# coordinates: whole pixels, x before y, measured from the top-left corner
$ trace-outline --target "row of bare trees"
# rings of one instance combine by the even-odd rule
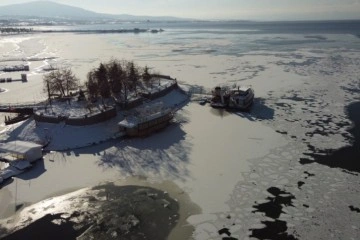
[[[96,101],[100,96],[102,100],[113,96],[126,102],[130,93],[137,94],[138,89],[145,86],[147,87],[151,86],[153,80],[155,80],[150,73],[148,67],[146,66],[142,68],[138,66],[132,61],[119,60],[113,59],[106,63],[100,63],[99,67],[92,69],[87,75],[87,79],[85,83],[85,86],[87,90],[88,99],[91,101]],[[62,68],[51,72],[43,77],[44,85],[44,90],[48,95],[50,101],[52,95],[56,95],[63,97],[69,96],[71,92],[79,89],[79,80],[72,72],[70,68]]]

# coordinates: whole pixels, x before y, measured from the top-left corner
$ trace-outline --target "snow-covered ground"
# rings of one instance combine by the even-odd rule
[[[51,151],[68,150],[95,145],[99,143],[120,137],[118,123],[124,119],[124,115],[129,115],[132,110],[126,111],[117,111],[117,116],[111,119],[101,123],[83,126],[73,126],[62,123],[57,124],[51,123],[37,122],[31,118],[21,123],[6,127],[2,132],[2,137],[3,141],[22,140],[43,144],[50,142],[46,147],[46,150]],[[46,112],[44,109],[39,111],[51,116],[58,116],[62,115],[75,117],[82,116],[89,113],[83,103],[79,103],[75,101],[70,104],[66,102],[62,103],[54,103],[51,108],[49,106]],[[175,89],[165,96],[152,101],[155,102],[163,102],[165,107],[173,108],[174,109],[188,102],[188,96],[178,89]]]
[[[352,35],[322,34],[323,38],[310,40],[301,34],[271,34],[245,35],[229,34],[198,37],[180,42],[176,39],[177,33],[166,31],[159,35],[105,35],[47,34],[1,39],[1,55],[22,54],[26,56],[55,56],[57,63],[72,67],[74,73],[84,81],[88,70],[113,57],[120,56],[148,66],[165,74],[177,78],[178,82],[207,90],[218,84],[227,83],[250,85],[255,89],[256,100],[250,113],[231,113],[202,106],[195,102],[189,103],[176,113],[175,123],[162,131],[147,138],[137,139],[112,140],[96,145],[71,151],[49,153],[36,168],[0,190],[1,216],[8,216],[14,211],[13,203],[33,203],[48,197],[83,187],[91,186],[100,182],[137,176],[145,177],[148,182],[174,181],[202,210],[202,214],[192,216],[187,220],[195,226],[194,239],[221,239],[228,236],[239,239],[259,238],[258,230],[273,224],[283,230],[274,234],[302,239],[358,239],[360,235],[360,214],[352,209],[359,209],[360,198],[358,191],[360,183],[358,173],[313,163],[305,165],[300,162],[314,149],[325,150],[348,146],[353,142],[346,131],[352,127],[344,108],[351,103],[359,100],[360,51],[359,38]],[[34,121],[28,120],[11,128],[10,136],[30,139],[41,138],[45,128],[52,132],[57,146],[76,146],[79,140],[75,136],[94,139],[88,143],[104,140],[113,133],[112,125],[104,123],[101,132],[97,126],[84,128],[59,125],[55,127],[40,125],[37,134],[26,134],[35,130]],[[41,74],[36,66],[29,76],[29,83],[7,83],[1,86],[9,90],[0,94],[1,102],[33,101],[43,96]],[[280,210],[279,216],[275,213],[270,214],[263,209],[269,201],[284,202],[271,208]],[[170,94],[164,98],[164,103],[178,98]],[[235,48],[239,42],[248,48]],[[184,39],[193,36],[182,32]]]

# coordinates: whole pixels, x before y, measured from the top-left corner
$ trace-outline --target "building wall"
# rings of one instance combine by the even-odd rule
[[[32,148],[27,151],[25,155],[25,159],[30,162],[33,162],[41,158],[42,158],[42,152],[41,147],[35,147],[37,148]]]
[[[58,116],[52,116],[41,114],[39,114],[35,112],[34,115],[34,120],[40,122],[55,123],[59,123],[65,120],[64,117]]]
[[[74,118],[76,117],[57,116],[51,116],[35,113],[34,114],[34,119],[39,122],[56,123],[65,122],[65,124],[70,125],[74,125],[78,126],[89,125],[99,123],[110,119],[116,116],[117,115],[115,107],[111,107],[111,108],[95,114],[88,116],[87,115],[80,117]]]
[[[171,86],[164,89],[158,92],[154,93],[142,93],[141,95],[145,98],[152,100],[156,99],[157,98],[162,97],[169,93],[170,92],[174,89],[178,88],[177,82],[173,82],[175,83],[171,85]]]
[[[85,116],[77,118],[67,118],[64,122],[68,125],[74,125],[78,126],[89,125],[99,123],[110,119],[116,116],[117,115],[116,108],[112,107],[111,109],[106,110],[94,115],[88,116],[85,115]]]

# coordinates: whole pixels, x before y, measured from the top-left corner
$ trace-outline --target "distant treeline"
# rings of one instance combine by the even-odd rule
[[[17,33],[28,33],[33,32],[33,28],[18,28],[10,27],[6,27],[4,28],[0,28],[0,32],[3,34],[4,33],[10,33],[8,34]]]

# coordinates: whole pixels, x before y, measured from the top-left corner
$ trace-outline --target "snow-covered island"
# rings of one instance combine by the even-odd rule
[[[126,62],[121,63],[113,60],[105,66],[101,63],[99,68],[88,74],[88,80],[85,84],[85,90],[81,89],[74,93],[69,91],[79,87],[77,79],[70,69],[56,70],[44,76],[44,83],[48,96],[48,100],[32,105],[21,103],[15,105],[3,106],[0,110],[18,113],[17,117],[12,118],[6,117],[5,123],[10,126],[2,133],[4,143],[0,143],[0,160],[7,163],[7,168],[0,168],[0,184],[8,183],[12,178],[28,170],[33,166],[35,161],[41,159],[43,154],[38,154],[35,160],[27,155],[35,150],[39,153],[42,145],[45,151],[69,151],[74,149],[96,145],[114,139],[118,139],[122,137],[145,137],[166,127],[173,118],[175,112],[188,101],[189,97],[184,91],[179,88],[177,81],[169,76],[154,74],[150,74],[146,66],[140,80],[139,68],[135,69],[134,64]],[[121,71],[125,64],[129,67],[128,71]]]
[[[92,89],[89,86],[89,82],[85,83],[86,89],[72,93],[69,89],[68,94],[60,96],[55,94],[62,91],[57,90],[54,82],[54,89],[50,90],[52,82],[44,86],[49,88],[49,98],[43,102],[33,106],[33,117],[25,121],[16,124],[7,128],[7,130],[2,133],[3,141],[11,141],[20,140],[38,143],[44,146],[45,150],[49,151],[58,150],[70,150],[93,145],[125,135],[119,131],[118,123],[122,121],[133,112],[140,114],[135,108],[157,105],[161,104],[172,112],[176,111],[189,100],[189,96],[179,87],[176,80],[168,76],[148,73],[148,68],[144,74],[149,74],[147,79],[142,82],[137,82],[133,87],[131,83],[122,84],[117,92],[113,88],[108,90],[107,95],[103,96],[98,92],[91,93]],[[45,76],[44,83],[53,81],[57,76],[53,74]],[[8,107],[16,111],[16,105]],[[93,84],[97,84],[100,81],[96,78]],[[22,104],[20,102],[18,111],[21,112],[21,108]],[[63,74],[59,70],[57,74]],[[75,90],[76,85],[71,89]],[[90,76],[89,79],[94,80]]]

